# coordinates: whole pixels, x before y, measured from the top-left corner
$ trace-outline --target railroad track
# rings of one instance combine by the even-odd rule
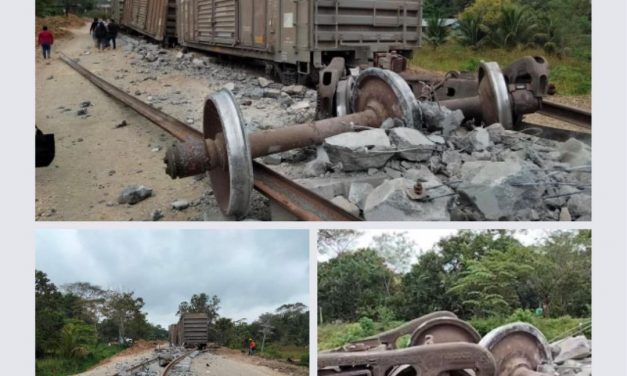
[[[253,161],[254,181],[254,188],[267,197],[271,199],[297,219],[307,221],[361,221],[359,217],[347,212],[330,201],[257,162]],[[61,52],[60,59],[111,97],[126,105],[180,141],[185,143],[202,145],[204,141],[202,133],[192,128],[175,118],[157,109],[130,95],[108,82],[94,74]]]
[[[551,101],[543,100],[542,103],[542,109],[537,113],[547,116],[576,125],[583,128],[589,129],[591,130],[592,117],[591,112],[585,110]]]
[[[174,375],[176,366],[177,365],[182,361],[194,353],[197,350],[191,350],[178,357],[173,360],[165,367],[161,376],[170,376]],[[202,353],[209,351],[206,349],[204,350],[199,351],[199,354]]]

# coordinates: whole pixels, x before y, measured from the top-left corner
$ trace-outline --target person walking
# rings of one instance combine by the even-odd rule
[[[119,31],[119,27],[113,19],[111,19],[108,25],[108,35],[109,41],[111,45],[114,50],[116,49],[116,39]]]
[[[95,17],[91,25],[90,30],[90,35],[92,35],[95,47],[98,48],[98,40],[95,33],[95,30],[98,25],[99,21],[97,17]]]
[[[53,34],[49,31],[47,26],[43,26],[43,30],[38,34],[38,44],[42,47],[43,55],[44,59],[49,59],[51,52],[51,47],[54,43],[54,39]]]
[[[97,39],[97,46],[99,50],[102,50],[105,46],[105,44],[107,36],[107,29],[104,23],[105,22],[100,21],[96,27],[94,31],[94,34]]]

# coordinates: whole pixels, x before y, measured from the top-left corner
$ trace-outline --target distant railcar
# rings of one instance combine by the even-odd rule
[[[113,0],[111,3],[111,18],[117,22],[117,23],[121,23],[122,13],[123,15],[124,4],[124,0]]]
[[[178,324],[176,324],[177,338],[176,342],[177,346],[202,348],[206,347],[209,340],[209,320],[207,314],[203,313],[185,313],[180,318]]]
[[[120,23],[125,27],[147,36],[166,45],[171,45],[176,39],[176,0],[124,0],[123,5]]]

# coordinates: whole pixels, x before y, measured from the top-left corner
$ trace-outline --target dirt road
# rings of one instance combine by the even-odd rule
[[[201,355],[194,359],[191,368],[191,373],[196,376],[197,375],[230,376],[271,376],[292,375],[305,376],[309,374],[307,368],[289,365],[279,362],[256,357],[249,357],[233,351],[223,349],[217,354],[208,352]]]
[[[249,357],[228,349],[221,349],[216,352],[207,352],[196,355],[191,359],[186,359],[178,365],[182,368],[175,367],[168,372],[172,376],[188,375],[199,376],[207,375],[218,376],[281,376],[285,375],[298,376],[305,376],[309,374],[307,368],[258,357]],[[154,359],[160,354],[153,349],[144,349],[127,353],[121,353],[107,360],[90,370],[75,376],[112,376],[118,373],[122,373],[130,368],[150,359]],[[164,369],[155,362],[149,364],[149,374],[161,375]]]
[[[166,150],[175,140],[142,117],[110,98],[69,67],[55,57],[61,51],[73,58],[78,58],[83,66],[146,101],[158,96],[167,97],[159,106],[166,112],[197,128],[201,125],[201,104],[207,94],[216,90],[223,83],[203,77],[190,77],[184,72],[172,71],[159,73],[144,69],[127,47],[130,40],[122,36],[118,41],[118,49],[101,52],[95,49],[86,25],[56,43],[53,48],[53,58],[48,65],[37,54],[36,75],[36,125],[46,133],[54,133],[57,141],[56,159],[50,167],[36,169],[36,219],[48,221],[78,220],[85,221],[142,221],[159,219],[172,221],[193,220],[224,220],[217,207],[207,178],[193,178],[173,181],[164,172],[163,158]],[[133,206],[117,203],[118,195],[128,185],[143,185],[153,189],[153,196]],[[251,217],[255,219],[269,219],[266,201],[257,195]],[[185,210],[173,210],[172,203],[178,200],[185,200],[191,205]],[[86,115],[78,115],[82,102],[89,102]],[[129,125],[119,128],[114,128],[124,121]],[[175,49],[162,53],[176,54]]]

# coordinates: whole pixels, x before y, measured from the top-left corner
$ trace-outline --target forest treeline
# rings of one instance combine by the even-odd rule
[[[404,233],[387,233],[375,238],[371,246],[355,250],[355,240],[361,235],[356,230],[329,230],[320,232],[318,243],[319,251],[331,259],[318,264],[318,284],[319,320],[325,323],[338,322],[353,322],[366,318],[381,322],[412,319],[434,311],[445,310],[454,312],[463,319],[481,319],[493,317],[507,317],[520,310],[526,310],[542,316],[551,318],[564,316],[587,317],[591,316],[591,230],[554,232],[530,245],[524,245],[514,236],[514,232],[505,230],[479,231],[464,230],[442,239],[431,249],[417,255],[416,244]]]
[[[168,329],[150,323],[144,310],[144,299],[133,292],[122,292],[111,290],[86,282],[79,282],[56,286],[43,271],[36,270],[35,275],[35,295],[36,313],[35,318],[37,373],[42,375],[78,372],[106,357],[110,356],[138,340],[168,340]],[[262,340],[270,357],[281,358],[291,357],[303,364],[308,364],[307,348],[309,341],[308,307],[301,303],[284,304],[273,312],[265,313],[252,323],[219,316],[221,298],[203,293],[193,295],[189,301],[180,302],[176,316],[186,313],[206,313],[209,318],[209,341],[233,348],[241,348],[245,339],[253,338],[262,346]]]

